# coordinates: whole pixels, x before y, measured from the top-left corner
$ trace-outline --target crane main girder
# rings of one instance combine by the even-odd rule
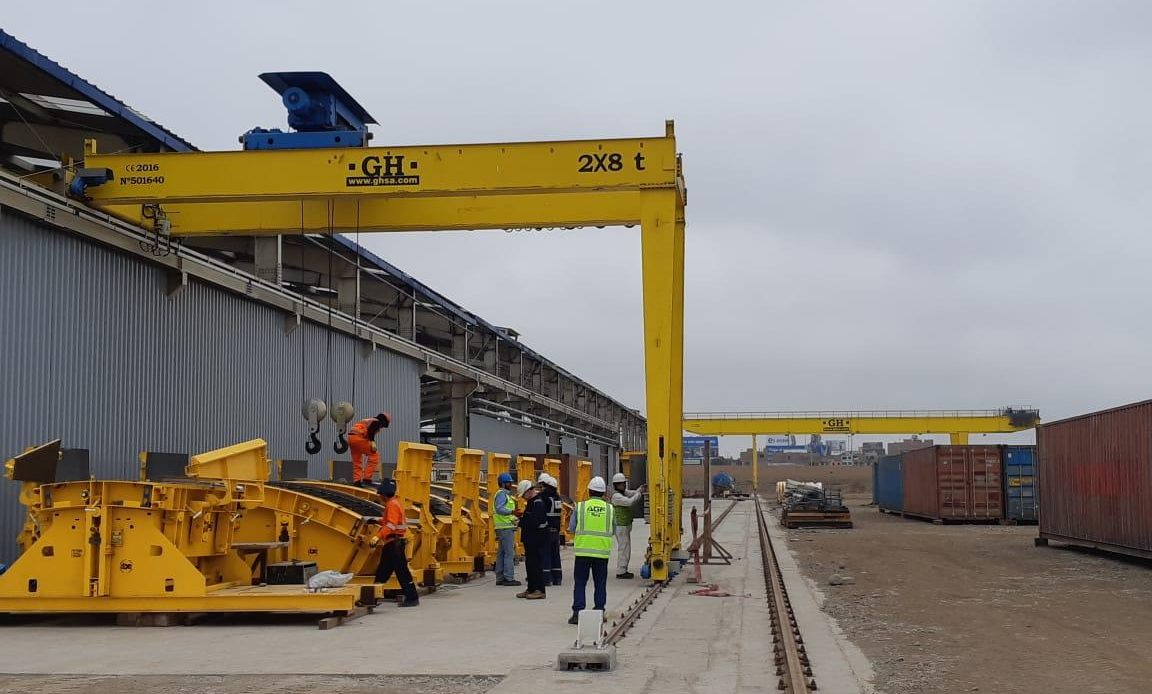
[[[953,443],[960,444],[967,443],[969,434],[1010,433],[1033,428],[1039,420],[1038,414],[1030,418],[999,412],[941,412],[878,413],[862,412],[796,413],[768,413],[761,415],[753,413],[690,413],[684,415],[683,429],[699,435],[876,434],[949,434]]]

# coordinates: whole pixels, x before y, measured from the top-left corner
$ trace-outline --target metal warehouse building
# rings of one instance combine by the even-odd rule
[[[96,138],[102,151],[185,151],[193,146],[7,34],[0,31],[0,390],[5,398],[0,420],[0,460],[31,446],[60,437],[65,447],[88,449],[94,476],[137,479],[141,450],[192,454],[253,438],[267,439],[272,458],[308,459],[312,476],[326,476],[336,429],[331,421],[322,426],[323,451],[306,456],[307,425],[299,410],[305,398],[354,402],[359,417],[387,409],[394,417],[380,444],[387,465],[400,441],[428,441],[509,453],[566,453],[593,461],[599,473],[613,469],[620,448],[643,448],[644,420],[640,415],[523,345],[515,331],[488,323],[342,236],[300,235],[274,238],[208,237],[175,249],[157,248],[142,231],[65,198],[61,166],[82,158],[84,138]],[[23,516],[16,483],[0,481],[0,562],[11,561]]]

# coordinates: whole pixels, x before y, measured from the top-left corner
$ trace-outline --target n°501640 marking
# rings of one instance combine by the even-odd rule
[[[579,165],[578,172],[583,173],[608,172],[619,172],[626,168],[624,155],[620,153],[592,153],[578,155],[578,161]],[[637,153],[630,158],[636,172],[646,170],[645,161],[645,156],[641,153]]]

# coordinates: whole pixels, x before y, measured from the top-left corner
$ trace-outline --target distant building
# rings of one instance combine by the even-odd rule
[[[919,439],[916,435],[902,441],[888,444],[887,449],[888,455],[899,455],[909,451],[927,447],[934,445],[932,441]]]
[[[873,462],[885,455],[885,444],[882,442],[864,442],[860,448],[860,462],[866,464]]]

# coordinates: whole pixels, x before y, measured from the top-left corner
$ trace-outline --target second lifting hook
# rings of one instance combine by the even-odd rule
[[[305,445],[305,449],[308,454],[315,454],[321,451],[322,445],[318,435],[320,424],[327,415],[327,407],[323,400],[316,399],[312,399],[304,402],[302,406],[302,415],[309,423],[309,438]]]
[[[337,439],[333,444],[333,450],[338,454],[343,454],[349,449],[349,445],[345,435],[348,423],[355,417],[355,411],[353,405],[347,402],[339,402],[332,409],[330,414],[331,418],[337,425]]]

